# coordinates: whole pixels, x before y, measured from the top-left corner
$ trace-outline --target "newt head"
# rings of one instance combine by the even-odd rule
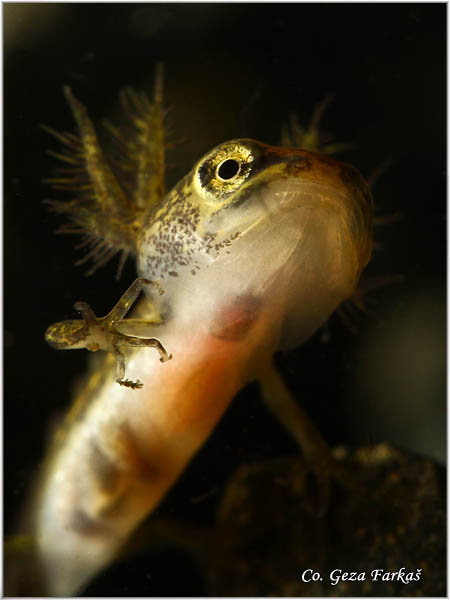
[[[270,146],[251,139],[236,139],[219,145],[201,159],[189,174],[178,183],[157,209],[149,212],[138,235],[138,263],[140,272],[147,277],[178,276],[183,267],[189,267],[193,274],[204,265],[214,261],[222,254],[229,252],[237,239],[249,236],[249,246],[255,249],[257,231],[262,243],[269,243],[278,219],[282,228],[286,225],[286,215],[290,215],[291,228],[299,218],[304,223],[305,211],[323,211],[341,221],[342,229],[349,238],[355,252],[357,277],[369,260],[372,246],[372,226],[371,193],[366,183],[356,169],[322,154],[306,150]],[[283,232],[278,228],[278,235],[283,238]],[[299,240],[303,230],[299,224]]]

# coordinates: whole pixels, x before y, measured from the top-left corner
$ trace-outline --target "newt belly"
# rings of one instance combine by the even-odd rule
[[[85,409],[78,423],[75,418],[63,447],[51,465],[52,472],[38,497],[34,526],[47,593],[58,596],[73,593],[104,565],[109,563],[135,527],[161,500],[209,435],[235,395],[247,381],[258,378],[258,365],[266,364],[273,351],[278,315],[267,311],[254,312],[254,301],[224,308],[209,327],[183,336],[166,331],[164,338],[176,357],[167,364],[160,363],[151,349],[137,350],[127,364],[129,374],[140,378],[144,385],[142,390],[132,391],[118,386],[111,375],[96,393],[95,401]]]

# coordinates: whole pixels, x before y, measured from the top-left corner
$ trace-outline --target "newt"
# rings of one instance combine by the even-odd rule
[[[22,529],[33,537],[40,593],[53,596],[74,595],[97,573],[111,562],[137,525],[157,506],[214,428],[237,392],[251,381],[259,381],[263,400],[298,442],[306,460],[325,469],[330,456],[327,445],[292,396],[274,366],[274,352],[298,347],[323,325],[336,308],[353,295],[372,250],[372,198],[369,186],[356,169],[313,149],[297,147],[308,137],[302,134],[288,146],[276,147],[251,139],[235,139],[221,144],[202,157],[187,175],[166,194],[164,183],[164,155],[170,145],[166,139],[160,74],[153,100],[128,90],[121,96],[128,118],[128,127],[108,127],[122,151],[120,161],[106,160],[86,110],[67,87],[64,92],[77,122],[79,134],[51,132],[63,143],[65,150],[56,156],[65,163],[65,176],[52,180],[53,186],[75,192],[75,198],[68,202],[52,201],[53,210],[68,215],[71,221],[60,230],[85,236],[82,245],[90,247],[82,263],[92,259],[91,273],[117,253],[136,258],[138,278],[106,317],[97,318],[87,303],[75,304],[83,318],[50,325],[45,338],[54,348],[107,350],[104,361],[95,364],[52,444]],[[129,318],[124,318],[141,291],[144,295]]]

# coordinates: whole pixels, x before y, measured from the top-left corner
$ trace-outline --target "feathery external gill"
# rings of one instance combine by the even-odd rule
[[[105,125],[108,131],[112,136],[115,147],[112,158],[120,179],[133,201],[136,207],[144,209],[159,202],[165,192],[165,150],[171,146],[165,142],[166,135],[164,122],[166,114],[162,102],[162,67],[158,65],[153,102],[143,93],[137,93],[132,88],[128,87],[121,91],[120,96],[121,105],[127,121],[119,127],[105,120]]]
[[[68,201],[51,200],[47,201],[53,211],[68,215],[71,221],[58,228],[57,233],[82,235],[83,239],[75,248],[87,248],[87,252],[75,265],[80,265],[91,261],[91,266],[86,274],[90,275],[106,263],[116,254],[121,252],[117,278],[119,278],[126,258],[136,253],[136,239],[143,213],[151,206],[159,203],[165,192],[164,184],[165,154],[166,149],[162,95],[162,70],[160,65],[157,69],[154,98],[152,102],[143,94],[139,94],[127,87],[120,96],[126,122],[118,127],[107,122],[107,128],[113,139],[115,151],[106,159],[100,146],[93,125],[83,104],[76,99],[69,87],[64,88],[65,95],[77,123],[79,135],[66,132],[60,133],[46,126],[42,128],[64,145],[61,152],[48,151],[65,164],[59,169],[56,177],[44,180],[52,185],[52,189],[72,192],[73,198]]]

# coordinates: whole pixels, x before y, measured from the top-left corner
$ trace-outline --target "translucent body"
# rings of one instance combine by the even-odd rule
[[[156,506],[212,430],[236,393],[250,380],[265,381],[272,368],[273,351],[302,344],[326,320],[339,303],[352,294],[371,252],[371,226],[370,195],[361,177],[352,168],[311,152],[274,148],[249,140],[237,140],[223,145],[206,156],[143,221],[137,242],[138,269],[140,276],[161,281],[165,294],[157,298],[150,296],[151,306],[141,303],[139,317],[160,314],[162,324],[137,332],[146,337],[156,334],[174,358],[163,365],[154,349],[135,349],[127,359],[127,376],[143,381],[143,389],[131,390],[115,384],[114,361],[110,357],[94,372],[57,437],[27,525],[37,539],[39,572],[43,589],[50,595],[69,595],[82,587],[97,571],[107,564],[140,521]],[[229,159],[240,165],[236,175],[220,180],[218,168]],[[121,331],[126,334],[126,320],[121,322]]]

